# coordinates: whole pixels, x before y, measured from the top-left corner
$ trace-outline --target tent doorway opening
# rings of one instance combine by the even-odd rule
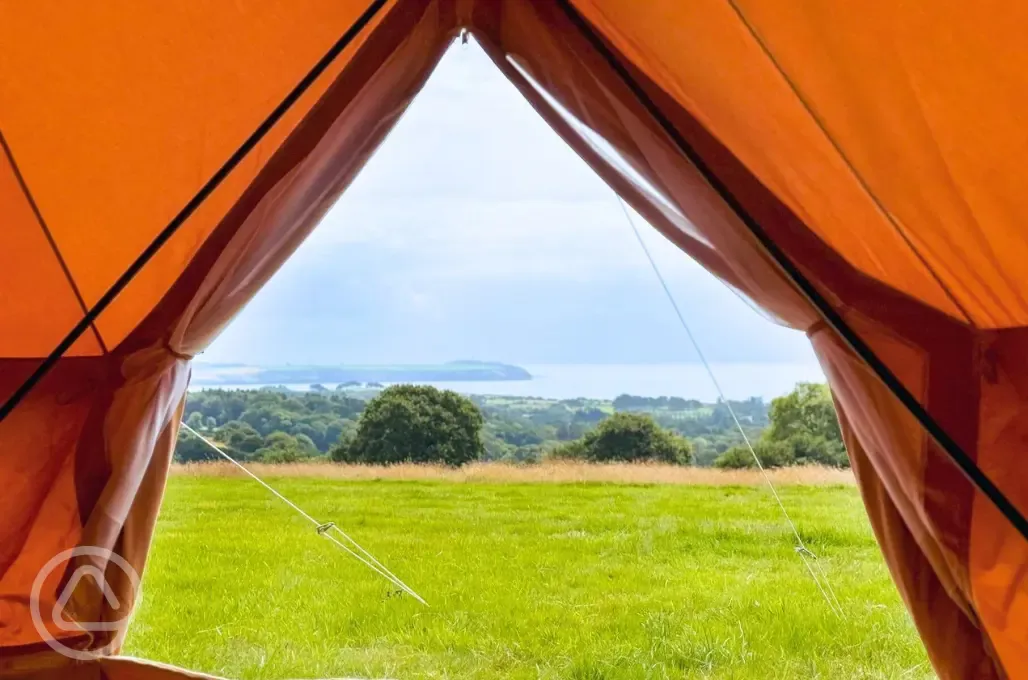
[[[342,462],[381,456],[395,433],[448,435],[413,448],[458,463],[468,451],[516,458],[510,472],[543,469],[528,456],[610,462],[630,439],[678,470],[720,445],[695,422],[735,421],[758,403],[650,396],[638,386],[602,405],[583,397],[482,401],[425,387],[385,388],[368,400],[308,379],[308,391],[186,396],[196,358],[304,242],[393,128],[454,40],[474,35],[488,59],[546,123],[625,204],[613,202],[647,259],[674,326],[701,315],[693,280],[676,292],[679,265],[661,266],[660,244],[644,223],[771,317],[805,333],[832,388],[804,387],[767,413],[766,456],[821,457],[843,438],[874,537],[939,676],[996,678],[1026,675],[1028,525],[1021,414],[1028,406],[1028,279],[1022,276],[1028,203],[1015,154],[1027,88],[1019,86],[1028,58],[1012,46],[1024,19],[1004,6],[968,18],[941,3],[894,3],[824,12],[806,2],[775,12],[754,1],[641,3],[614,0],[267,0],[259,3],[176,3],[126,13],[110,2],[79,3],[56,15],[34,2],[9,6],[0,34],[0,477],[13,480],[0,501],[0,672],[143,677],[172,673],[120,658],[138,591],[132,576],[111,578],[119,560],[140,571],[147,562],[183,415],[192,431],[217,433],[218,443],[279,466],[330,446]],[[473,602],[451,592],[449,618],[403,617],[408,597],[387,593],[404,625],[448,653],[500,637],[476,624],[491,620],[523,635],[493,659],[563,660],[553,675],[620,675],[616,660],[667,662],[688,674],[712,673],[709,663],[745,664],[758,639],[744,625],[729,655],[702,647],[703,633],[729,639],[710,617],[683,639],[638,631],[683,629],[724,604],[661,589],[703,561],[689,551],[733,535],[718,507],[680,507],[677,516],[708,518],[712,524],[658,522],[667,504],[602,490],[586,527],[567,504],[588,501],[591,488],[538,484],[528,513],[508,485],[473,485],[444,468],[435,485],[377,484],[373,502],[340,508],[342,495],[309,499],[318,518],[345,513],[377,527],[375,552],[429,597],[415,557],[453,540],[471,557],[473,531],[511,574],[534,575],[500,592],[479,578]],[[594,299],[514,287],[535,317],[508,319],[511,293],[466,282],[469,268],[493,282],[526,273],[518,237],[541,245],[560,231],[528,231],[541,217],[510,201],[503,215],[463,214],[519,225],[500,248],[521,267],[506,267],[487,247],[505,232],[467,230],[455,243],[480,247],[419,280],[399,238],[387,250],[404,274],[392,277],[407,309],[363,345],[385,356],[396,337],[411,336],[426,358],[400,366],[361,360],[360,386],[453,376],[528,377],[523,348],[561,349],[560,325],[587,330],[596,310],[617,310],[617,328],[577,340],[573,356],[632,350],[647,322],[647,299],[628,286],[628,270],[584,267],[609,244],[599,212],[532,281],[560,274],[565,292],[587,281]],[[833,506],[799,523],[793,539],[827,554],[859,541],[837,535],[846,512]],[[560,577],[586,595],[608,582],[642,584],[642,592],[606,608],[532,589]],[[201,539],[173,549],[197,573],[176,574],[180,594],[210,581],[211,533],[191,532]],[[174,477],[165,510],[203,508],[205,478]],[[569,560],[598,550],[607,557],[645,557],[646,571],[580,561],[571,569],[537,561],[540,554]],[[689,609],[633,619],[631,604],[657,592]],[[461,509],[434,493],[445,481],[492,493]],[[380,643],[394,630],[361,615],[335,624]],[[546,179],[543,154],[535,153],[532,174],[507,173],[491,190]],[[541,605],[568,616],[563,627],[524,632]],[[437,337],[452,300],[464,300],[462,333]],[[602,522],[625,516],[649,532],[634,543]],[[401,551],[416,519],[435,527],[417,551]],[[240,595],[295,589],[289,570]],[[551,531],[532,533],[539,495],[548,493]],[[498,524],[536,544],[488,543]],[[706,342],[711,358],[736,346],[731,333]],[[673,335],[653,332],[644,345],[651,361]],[[61,668],[59,647],[98,657]],[[481,351],[476,347],[489,323],[506,331]],[[412,243],[446,263],[424,231]],[[304,547],[273,531],[267,543],[287,550]],[[252,639],[260,673],[271,672],[260,640]],[[264,335],[251,332],[240,350],[259,352]],[[473,574],[473,560],[431,575]],[[494,617],[471,616],[478,601],[492,602]],[[311,676],[322,662],[277,669]],[[832,430],[833,437],[808,435],[796,423]],[[91,564],[50,568],[67,554]],[[283,616],[294,629],[318,619]],[[303,492],[303,482],[289,477],[285,492]],[[471,524],[483,507],[501,515]],[[193,624],[197,611],[168,609]],[[574,309],[546,317],[547,303]],[[217,366],[250,377],[248,365]],[[297,280],[320,272],[312,259]],[[245,516],[230,524],[260,532]],[[920,655],[903,672],[927,669]],[[563,447],[557,457],[539,428]],[[294,364],[265,381],[278,385]],[[328,334],[305,328],[312,344]],[[355,495],[362,483],[339,479]],[[526,326],[536,346],[518,339]]]
[[[243,479],[211,480],[225,469],[202,462],[216,457],[189,433],[179,434],[181,476],[171,479],[170,521],[178,521],[182,499],[222,495],[229,483],[267,537],[208,544],[215,572],[238,587],[212,587],[210,621],[228,620],[184,658],[153,642],[151,625],[128,638],[129,652],[231,676],[251,673],[251,657],[213,667],[210,660],[227,634],[275,659],[277,643],[257,643],[251,632],[280,627],[284,609],[296,610],[289,646],[344,629],[348,652],[332,662],[313,652],[310,672],[368,677],[460,670],[498,677],[506,663],[484,650],[501,648],[530,666],[544,663],[556,673],[626,672],[648,654],[658,668],[673,669],[689,654],[697,668],[761,671],[761,657],[807,626],[852,639],[866,633],[838,614],[819,588],[840,588],[849,607],[864,606],[849,593],[871,568],[875,605],[899,641],[886,663],[907,669],[920,663],[916,636],[880,564],[833,545],[838,539],[871,545],[872,537],[859,515],[852,515],[833,538],[803,510],[811,498],[849,508],[856,499],[846,471],[800,468],[782,473],[784,501],[803,517],[804,539],[822,555],[814,580],[756,470],[725,473],[711,466],[716,458],[744,444],[661,288],[662,283],[707,348],[715,372],[754,442],[767,427],[769,400],[823,376],[802,334],[775,324],[650,228],[550,129],[473,40],[453,44],[397,125],[315,230],[197,362],[186,420],[318,517],[331,517],[426,598],[432,607],[422,612],[379,576],[325,547],[285,508]],[[358,425],[362,401],[376,397],[387,380],[332,380],[330,369],[391,370],[439,369],[461,358],[528,369],[531,380],[462,380],[443,375],[423,382],[468,394],[485,415],[483,461],[456,471],[412,465],[363,469],[329,462],[338,432]],[[650,417],[691,444],[691,465],[592,465],[551,457],[618,410]],[[388,645],[372,652],[360,641],[383,635],[420,649],[414,660],[399,662]],[[151,571],[164,579],[172,555],[191,547],[163,543],[159,528]],[[283,569],[297,569],[290,588],[257,606],[252,594],[269,591]],[[764,607],[793,622],[765,637]],[[662,591],[639,597],[638,582],[651,584],[681,570]],[[432,637],[463,650],[440,662]],[[368,509],[380,489],[387,489],[389,513]],[[435,619],[404,642],[412,617]],[[247,609],[246,625],[228,619],[225,608]],[[301,668],[282,660],[275,675],[296,675]],[[141,620],[169,621],[144,603]],[[311,413],[318,409],[350,411],[334,420]],[[617,661],[599,649],[620,647],[630,657]],[[618,153],[596,136],[591,142],[611,159]],[[292,447],[308,450],[291,463],[279,459]],[[395,481],[361,488],[364,476]],[[720,490],[720,475],[743,489]],[[631,485],[657,484],[654,497]],[[591,480],[598,486],[582,489],[566,484]],[[792,664],[810,663],[797,648]],[[253,567],[258,554],[274,568]],[[565,110],[569,123],[593,133]],[[637,630],[619,643],[617,630]],[[630,609],[615,622],[614,609]]]

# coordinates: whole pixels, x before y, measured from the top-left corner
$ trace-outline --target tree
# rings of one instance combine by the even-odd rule
[[[298,441],[296,437],[283,432],[275,432],[265,437],[264,446],[255,453],[259,461],[267,463],[284,463],[295,462],[308,457],[317,451],[311,443],[309,447]]]
[[[490,434],[515,447],[540,444],[545,440],[533,423],[515,419],[497,417],[490,420],[486,428]]]
[[[801,433],[792,436],[784,442],[791,447],[797,464],[816,464],[837,467],[848,467],[849,463],[845,447],[841,440],[832,440],[820,435],[813,435],[809,433]]]
[[[186,420],[186,424],[190,427],[196,430],[201,430],[205,429],[205,419],[202,413],[198,411],[191,412]]]
[[[841,432],[830,390],[826,384],[810,383],[799,383],[794,390],[787,395],[772,400],[769,416],[770,424],[768,435],[771,439],[784,441],[797,434],[805,434],[841,442]]]
[[[621,394],[614,399],[612,403],[613,407],[618,411],[643,408],[651,405],[652,400],[645,397],[641,397],[625,394]]]
[[[841,437],[840,428],[829,388],[825,384],[799,383],[791,393],[773,400],[769,414],[770,425],[759,438],[753,441],[754,450],[765,468],[772,468],[800,464],[816,464],[847,468],[849,463]],[[746,446],[734,446],[726,451],[714,461],[715,466],[726,468],[745,468],[754,466],[753,456]]]
[[[580,423],[593,424],[598,423],[605,419],[608,415],[607,413],[597,408],[583,408],[583,409],[575,413],[573,417],[573,423]]]
[[[318,453],[317,447],[312,439],[308,436],[304,434],[295,434],[294,438],[300,450],[304,451],[307,456],[314,455]]]
[[[603,421],[582,438],[586,459],[596,462],[623,461],[655,461],[679,464],[688,464],[692,457],[691,446],[687,440],[659,427],[650,415],[628,412],[618,412]]]
[[[690,439],[693,449],[693,463],[698,466],[711,466],[719,455],[711,441],[706,437],[700,437],[695,437]]]
[[[313,418],[309,418],[295,424],[290,433],[299,438],[303,437],[310,440],[316,449],[320,451],[325,451],[332,442],[326,441],[327,426],[322,416],[314,416]]]
[[[236,421],[230,421],[221,427],[215,432],[214,439],[228,448],[229,452],[243,458],[248,458],[264,445],[264,439],[259,432],[247,423]]]
[[[253,460],[265,445],[265,438],[279,431],[293,436],[303,452],[309,449],[308,437],[318,452],[339,460],[351,460],[349,446],[356,435],[356,422],[368,402],[345,391],[233,390],[207,389],[189,394],[184,418],[238,460]],[[480,396],[469,397],[481,411],[485,421],[481,434],[487,460],[524,461],[555,456],[553,449],[565,443],[578,441],[610,414],[611,401],[582,398],[563,400],[541,399],[515,399]],[[735,410],[749,438],[756,442],[769,425],[769,405],[758,398],[721,404],[707,404],[678,397],[648,397],[621,395],[616,401],[619,410],[649,413],[660,427],[691,440],[694,464],[711,464],[718,455],[741,443],[741,437],[727,411],[729,403]],[[810,436],[788,435],[797,462],[846,465],[841,442],[833,435],[811,434],[806,426],[797,429]],[[204,452],[197,448],[194,455],[199,456]]]
[[[368,403],[358,422],[356,436],[342,454],[344,461],[373,464],[389,464],[403,462],[438,462],[456,466],[482,457],[484,448],[480,434],[484,420],[480,411],[469,399],[449,390],[439,390],[431,386],[397,385],[386,388]]]
[[[769,416],[770,426],[765,434],[765,439],[771,442],[781,442],[791,449],[793,458],[797,464],[819,464],[840,467],[848,467],[849,463],[841,435],[841,430],[831,393],[827,385],[814,383],[799,383],[793,391],[785,396],[772,400]]]
[[[770,469],[792,465],[796,462],[793,450],[787,443],[765,439],[759,439],[753,443],[754,451],[765,469]],[[728,449],[714,460],[713,466],[726,469],[739,469],[756,467],[753,455],[745,444]]]
[[[179,431],[173,458],[175,462],[183,463],[212,460],[216,455],[206,444],[193,434],[183,429]]]
[[[735,427],[735,420],[732,416],[732,412],[722,399],[718,399],[710,418],[711,425],[717,429],[721,430]]]
[[[570,423],[561,423],[556,426],[555,431],[555,436],[558,441],[570,441],[578,439],[591,429],[591,423],[580,421],[577,419]]]
[[[588,460],[588,453],[582,438],[576,440],[565,442],[549,451],[545,458],[551,460]]]
[[[484,431],[482,437],[484,449],[483,460],[492,461],[506,461],[511,460],[515,457],[518,447],[508,443],[488,431]]]
[[[350,456],[350,448],[356,436],[357,430],[356,422],[351,420],[344,420],[339,425],[339,433],[334,443],[328,452],[330,460],[334,462],[352,462]]]

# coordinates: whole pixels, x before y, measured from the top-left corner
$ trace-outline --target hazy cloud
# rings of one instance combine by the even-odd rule
[[[364,170],[310,238],[206,354],[205,359],[262,363],[310,363],[432,361],[473,358],[541,363],[690,361],[695,358],[612,192],[537,115],[476,46],[452,48],[415,102]],[[812,362],[812,355],[803,335],[771,325],[651,228],[645,238],[684,312],[714,360]]]

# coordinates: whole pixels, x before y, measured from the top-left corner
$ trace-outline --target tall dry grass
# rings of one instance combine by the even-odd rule
[[[758,485],[764,481],[758,470],[726,470],[643,463],[596,464],[579,462],[554,461],[535,465],[516,465],[494,462],[473,463],[457,469],[434,465],[403,464],[390,466],[345,465],[322,462],[310,462],[287,464],[247,464],[248,468],[260,477],[313,477],[350,480],[433,480],[454,482],[527,483],[560,483],[593,482],[647,484],[711,485]],[[772,470],[768,473],[775,485],[817,485],[854,484],[851,471],[817,466],[804,466]],[[228,462],[178,464],[172,465],[172,475],[221,477],[242,476],[241,472]]]

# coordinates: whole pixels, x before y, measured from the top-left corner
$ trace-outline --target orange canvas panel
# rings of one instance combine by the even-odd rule
[[[975,498],[970,545],[970,565],[973,591],[982,621],[1012,677],[1028,676],[1028,544],[986,498],[980,495]],[[981,352],[983,367],[979,378],[981,386],[979,446],[978,464],[990,477],[1001,482],[1004,492],[1020,508],[1028,507],[1028,466],[1025,459],[1025,445],[1028,440],[1028,425],[1024,416],[1028,401],[1028,332],[1024,328],[996,333],[982,339]]]
[[[107,372],[103,359],[73,359],[64,359],[9,417],[0,423],[0,479],[5,480],[5,490],[0,496],[0,609],[0,648],[35,642],[38,638],[28,614],[28,596],[33,580],[48,559],[66,548],[77,544],[82,534],[80,511],[95,490],[76,485],[76,467],[81,475],[84,462],[98,480],[103,476],[103,456],[77,459],[81,444],[91,429],[91,413],[101,410],[107,394],[105,382]],[[11,367],[11,360],[0,363],[0,394],[9,394],[23,376]]]
[[[783,3],[766,0],[736,0],[741,15],[790,83],[885,211],[980,327],[1001,327],[1028,324],[1028,279],[1023,275],[1028,248],[1024,226],[1028,217],[1028,194],[1024,191],[1022,151],[1028,143],[1023,114],[1028,101],[1028,49],[1023,38],[1028,22],[1028,5],[1020,2],[973,4],[952,0],[901,4],[884,0],[854,4],[817,0]]]
[[[66,360],[48,376],[17,411],[0,425],[0,475],[20,482],[4,501],[6,522],[0,529],[6,552],[0,555],[0,608],[4,625],[0,627],[0,648],[7,648],[0,657],[12,656],[11,648],[30,655],[47,650],[31,619],[29,594],[37,575],[54,555],[80,544],[117,552],[138,573],[142,573],[168,466],[170,462],[189,373],[187,362],[158,347],[118,360],[120,370],[113,374],[109,365],[115,359]],[[111,606],[91,579],[79,581],[68,605],[84,621],[107,621]],[[125,631],[124,625],[115,631],[81,632],[53,631],[53,638],[74,649],[116,649]],[[107,580],[122,606],[132,607],[137,595],[119,568],[111,568]],[[59,596],[64,571],[52,571],[39,592],[40,611],[51,611]],[[108,563],[94,559],[93,564],[102,571],[108,570]],[[22,455],[28,449],[36,455]]]
[[[0,96],[4,134],[87,305],[94,303],[137,256],[368,6],[363,0],[229,3],[161,3],[157,5],[113,1],[55,6],[45,3],[0,3]],[[108,345],[116,345],[158,301],[222,215],[331,80],[328,73],[321,83],[246,161],[218,193],[166,246],[121,300],[97,323]],[[359,40],[336,62],[335,73],[359,45]]]
[[[734,153],[797,216],[857,269],[962,320],[965,316],[870,197],[749,34],[728,2],[717,0],[633,2],[625,0],[576,0],[574,4],[631,62],[671,96]]]
[[[293,251],[350,182],[419,89],[459,25],[470,25],[496,62],[547,120],[593,167],[674,242],[777,318],[809,332],[833,389],[861,492],[890,569],[941,678],[1004,678],[1025,674],[1028,546],[954,468],[904,407],[822,322],[738,216],[555,2],[548,0],[395,0],[156,257],[100,320],[101,335],[118,346],[106,356],[84,336],[75,352],[99,356],[64,358],[0,427],[0,478],[18,480],[0,509],[0,676],[60,662],[43,648],[25,613],[26,593],[39,566],[61,549],[84,543],[115,549],[139,570],[145,565],[188,381],[188,357],[204,348]],[[954,54],[990,54],[989,46],[963,34],[935,60],[931,48],[963,13],[934,4],[923,36],[906,8],[895,9],[902,47],[882,58],[866,36],[887,14],[884,4],[859,17],[822,12],[813,0],[784,7],[754,0],[634,3],[623,0],[577,0],[576,4],[624,60],[626,69],[705,167],[948,432],[1022,508],[1028,506],[1021,421],[1028,393],[1024,329],[982,333],[967,323],[1001,326],[1026,322],[1008,264],[1018,256],[1016,173],[997,139],[1016,149],[1021,133],[1006,115],[1003,83],[1019,85],[1023,65],[1015,54],[998,81],[981,85],[985,59],[956,60]],[[87,301],[95,300],[364,8],[366,1],[143,4],[111,1],[51,7],[0,1],[0,124]],[[14,390],[36,363],[12,357],[46,354],[48,340],[79,319],[74,291],[8,168],[0,168],[0,248],[0,331],[25,323],[29,339],[0,337],[0,398]],[[41,677],[181,678],[177,669],[108,661],[46,670]],[[123,626],[106,634],[72,636],[84,648],[116,653],[126,630]],[[971,93],[989,102],[989,129],[976,130],[967,104],[953,93]],[[72,603],[91,618],[108,610],[85,580]],[[992,18],[971,27],[998,45],[1005,34]],[[54,306],[47,317],[10,291],[31,288],[30,301]],[[122,579],[117,597],[132,604],[135,593]],[[56,599],[57,579],[43,593],[47,604]],[[940,64],[954,71],[952,84],[940,76]],[[895,124],[895,135],[874,135]]]
[[[205,240],[302,120],[310,111],[387,14],[397,3],[393,0],[389,0],[361,32],[266,135],[263,140],[205,202],[171,240],[167,243],[98,320],[98,325],[109,342],[116,344],[125,338],[152,309],[155,303],[163,297],[181,272],[181,268],[198,252]]]
[[[965,678],[1000,680],[1005,676],[990,653],[964,594],[951,583],[945,584],[935,568],[939,558],[928,556],[934,551],[933,542],[924,540],[923,525],[916,521],[911,523],[897,504],[897,498],[890,489],[896,482],[888,483],[889,474],[880,472],[883,452],[902,451],[902,442],[895,439],[897,432],[882,427],[888,419],[903,420],[910,417],[900,403],[886,393],[858,359],[825,330],[811,338],[824,370],[831,380],[843,435],[868,517],[893,579],[913,617],[933,665],[943,679],[961,680]],[[867,451],[876,451],[874,460]],[[872,448],[865,450],[865,442]]]
[[[453,17],[436,6],[407,2],[406,12],[389,13],[384,34],[363,48],[320,101],[319,109],[306,117],[247,190],[247,200],[236,204],[205,245],[198,263],[181,275],[171,296],[187,304],[162,307],[175,316],[150,315],[159,325],[142,325],[119,353],[77,362],[64,359],[0,427],[0,477],[17,477],[23,484],[4,509],[14,521],[1,528],[0,603],[4,624],[0,628],[0,675],[9,670],[22,678],[25,670],[61,661],[43,647],[28,615],[26,593],[41,565],[60,550],[80,544],[114,549],[139,572],[145,563],[174,445],[189,372],[185,352],[203,347],[284,261],[357,172],[400,115],[445,49]],[[109,606],[89,579],[81,580],[71,601],[87,620],[103,620]],[[125,662],[104,668],[107,677],[179,677],[180,671]],[[117,651],[125,632],[124,624],[115,631],[65,638],[83,648]],[[132,606],[135,596],[129,583],[112,581],[122,606]],[[57,577],[43,589],[43,609],[51,607],[59,590]],[[19,379],[0,362],[0,389]],[[54,437],[51,422],[61,421],[68,436]],[[77,665],[74,672],[87,673],[97,669]],[[37,455],[24,457],[27,448]]]
[[[0,357],[39,357],[49,352],[82,317],[84,313],[71,284],[23,192],[13,169],[0,151]],[[69,356],[100,354],[102,350],[95,334],[91,331],[82,336],[68,352]]]
[[[1011,565],[1024,565],[1027,558],[1023,538],[1012,539],[1013,530],[984,498],[973,498],[970,489],[949,488],[946,502],[951,507],[943,510],[924,502],[924,495],[943,491],[931,481],[931,448],[910,414],[857,357],[827,330],[815,334],[813,343],[832,388],[840,415],[846,444],[874,531],[899,590],[913,618],[940,679],[1021,677],[1016,672],[1025,657],[1005,639],[1012,631],[1002,629],[1014,621],[1004,618],[997,628],[995,613],[1019,602],[1017,579],[1002,571]],[[897,351],[908,356],[907,372],[924,373],[925,386],[930,382],[925,358],[896,343],[890,353],[888,338],[879,338],[875,348],[885,356]],[[964,545],[956,545],[944,534],[947,514],[969,511],[974,510]],[[1000,571],[995,582],[1003,592],[985,592],[975,562],[987,562]],[[981,546],[982,542],[1017,551],[1012,561],[975,557],[986,552]],[[866,335],[874,336],[866,326],[859,326]]]
[[[829,329],[822,327],[811,337],[837,401],[842,404],[862,450],[874,467],[878,480],[933,568],[951,592],[967,592],[969,586],[966,564],[966,537],[946,535],[951,526],[940,523],[940,515],[932,511],[926,500],[925,474],[931,462],[927,435],[912,416],[874,375]],[[877,355],[891,365],[907,387],[923,402],[929,402],[933,371],[939,373],[929,352],[892,334],[888,329],[858,314],[849,313],[846,320],[874,349]],[[953,488],[949,500],[954,511],[959,503],[966,501],[966,512],[970,512],[970,492],[958,495]]]

